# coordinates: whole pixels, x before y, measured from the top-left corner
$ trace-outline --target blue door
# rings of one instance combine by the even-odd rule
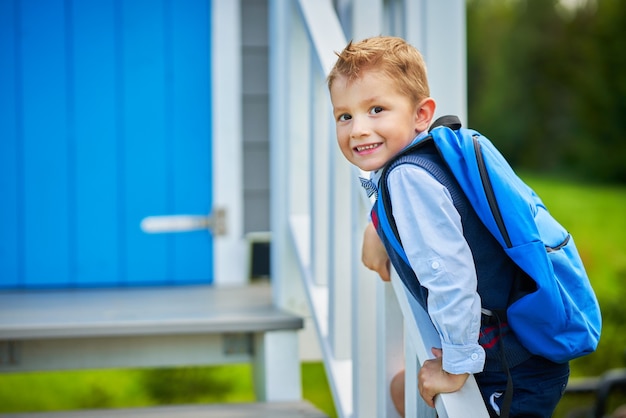
[[[1,0],[0,5],[0,288],[126,286],[210,283],[213,279],[212,240],[207,230],[175,234],[145,234],[140,228],[141,220],[147,216],[185,213],[206,214],[212,209],[211,157],[210,0]]]

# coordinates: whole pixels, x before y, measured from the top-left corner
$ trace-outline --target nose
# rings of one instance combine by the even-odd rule
[[[351,127],[350,138],[357,139],[367,137],[369,134],[369,128],[367,118],[355,116],[352,120]]]

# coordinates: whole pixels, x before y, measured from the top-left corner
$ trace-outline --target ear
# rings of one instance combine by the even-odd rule
[[[435,101],[430,96],[424,99],[417,105],[415,117],[415,129],[416,133],[420,133],[428,129],[430,125],[435,112],[436,105]]]

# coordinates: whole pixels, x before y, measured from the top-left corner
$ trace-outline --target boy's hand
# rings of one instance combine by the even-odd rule
[[[369,223],[364,232],[362,248],[362,262],[367,268],[376,272],[379,274],[383,281],[390,281],[390,261],[383,245],[372,223]]]
[[[426,360],[420,369],[418,376],[418,387],[420,394],[429,407],[435,407],[434,401],[436,396],[440,393],[448,393],[458,391],[465,383],[470,374],[462,374],[456,375],[445,372],[442,367],[442,349],[432,348],[432,352],[436,359]]]

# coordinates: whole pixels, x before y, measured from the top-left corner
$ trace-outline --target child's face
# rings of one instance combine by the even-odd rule
[[[349,83],[347,77],[338,77],[333,81],[330,91],[336,125],[337,138],[340,149],[349,162],[366,171],[373,171],[381,168],[394,156],[409,144],[423,128],[419,116],[418,105],[412,103],[408,97],[399,93],[392,80],[379,71],[367,71],[361,77]]]

